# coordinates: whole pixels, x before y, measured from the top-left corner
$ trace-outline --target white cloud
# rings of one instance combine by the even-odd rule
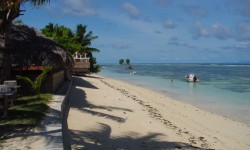
[[[236,28],[235,34],[236,40],[240,41],[249,40],[250,40],[250,22],[242,22],[238,24]]]
[[[241,42],[237,43],[235,47],[239,49],[250,49],[250,42]]]
[[[212,23],[212,29],[211,27],[212,34],[211,32],[212,36],[213,36],[218,39],[221,39],[222,40],[230,38],[232,34],[229,28],[226,27],[218,23],[214,23],[213,25]]]
[[[250,17],[250,8],[249,10],[250,4],[250,0],[231,0],[232,4],[231,2],[231,6],[232,6],[237,9],[235,10],[240,13],[242,15],[246,17]]]
[[[114,49],[118,50],[125,49],[129,49],[129,46],[127,44],[119,43],[114,43],[111,45]]]
[[[167,19],[163,21],[163,26],[166,28],[175,28],[176,25],[175,25],[174,21],[170,19]]]
[[[127,2],[125,3],[123,3],[122,7],[124,8],[131,18],[136,19],[138,19],[140,15],[140,11],[136,8],[138,7],[136,7],[132,4]]]
[[[201,37],[209,37],[210,35],[209,29],[205,27],[202,26],[201,22],[197,21],[193,24],[193,26],[190,31],[192,35],[193,39],[199,39]]]
[[[122,28],[131,29],[131,32],[135,33],[139,33],[137,32],[141,33],[136,35],[141,36],[142,33],[143,34],[154,38],[156,38],[152,36],[159,35],[163,35],[161,34],[156,34],[155,29],[157,29],[157,31],[163,31],[163,29],[162,25],[155,22],[150,22],[139,19],[139,20],[132,19],[132,20],[127,16],[123,14],[116,14],[112,13],[102,12],[100,15],[100,17],[113,23],[117,26],[121,26]]]
[[[97,13],[94,7],[92,7],[91,2],[88,0],[64,0],[62,3],[62,8],[61,8],[63,12],[63,13],[70,14],[78,16],[92,16],[97,14]]]
[[[222,25],[219,23],[213,23],[210,27],[206,27],[201,24],[201,23],[197,21],[197,23],[196,21],[190,31],[192,35],[193,39],[198,39],[202,37],[209,38],[207,37],[211,37],[222,40],[228,39],[232,37],[232,31],[228,28],[227,27]]]
[[[172,4],[172,0],[154,0],[156,1],[156,5],[157,4],[160,6],[164,6]]]
[[[185,12],[191,15],[202,16],[207,16],[207,12],[208,13],[206,9],[202,7],[193,5],[181,5],[181,6]]]
[[[185,42],[181,42],[180,38],[179,40],[178,37],[170,37],[168,43],[169,45],[180,46],[178,47],[183,47],[191,49],[195,49],[198,48]]]

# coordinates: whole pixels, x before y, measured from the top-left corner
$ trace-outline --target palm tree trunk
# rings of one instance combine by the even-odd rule
[[[3,83],[4,80],[7,80],[11,78],[11,64],[12,66],[11,59],[11,49],[10,44],[11,46],[11,41],[10,37],[11,31],[12,21],[20,15],[20,10],[19,12],[20,5],[20,3],[17,8],[12,8],[0,11],[0,18],[1,36],[5,37],[4,38],[4,43],[0,48],[0,54],[1,58],[0,63],[1,63],[0,70],[1,75],[0,76],[0,84]]]
[[[2,57],[1,60],[0,73],[1,71],[0,82],[1,83],[3,83],[4,80],[7,80],[11,78],[11,57],[10,53],[11,55],[10,41],[9,37],[11,30],[11,24],[7,23],[9,24],[6,27],[5,32],[5,36],[4,40],[5,40],[3,48],[1,48],[1,52],[0,52]]]
[[[10,78],[11,76],[11,57],[10,38],[12,21],[20,15],[20,5],[25,2],[27,1],[23,0],[1,0],[0,3],[0,32],[2,37],[3,35],[5,40],[4,45],[1,45],[0,43],[0,57],[0,64],[1,62],[0,69],[0,74],[1,72],[0,79],[0,84],[5,80]],[[50,1],[51,0],[31,0],[33,1],[29,1],[32,5],[37,6],[42,5]]]

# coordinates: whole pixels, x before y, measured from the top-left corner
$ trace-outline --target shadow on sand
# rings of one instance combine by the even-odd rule
[[[45,117],[46,118],[42,120],[41,125],[37,126],[32,126],[24,124],[20,121],[20,125],[19,123],[8,125],[0,125],[0,140],[4,140],[20,138],[18,139],[23,140],[28,138],[33,140],[34,141],[42,139],[44,139],[44,146],[51,145],[55,148],[59,148],[63,145],[61,145],[62,141],[62,137],[61,135],[62,131],[60,128],[56,128],[51,130],[47,130],[48,126],[52,127],[56,127],[61,124],[61,112],[55,109],[51,108],[48,109],[50,115]],[[30,114],[34,114],[36,112],[30,111],[25,112],[28,114],[29,113],[27,116],[20,110],[20,114],[24,115],[20,117],[20,120],[24,119],[22,118],[29,119],[26,117],[31,115]],[[19,111],[15,111],[16,114]],[[34,127],[36,127],[36,130],[34,130]],[[11,115],[14,116],[15,114]],[[29,146],[31,145],[26,145]]]
[[[159,133],[151,133],[146,136],[141,136],[139,137],[138,133],[134,132],[127,133],[122,136],[118,137],[111,137],[110,135],[112,131],[111,127],[106,124],[99,123],[99,129],[97,129],[90,131],[78,131],[74,130],[70,132],[72,136],[71,143],[73,143],[72,145],[72,149],[77,150],[83,149],[100,150],[98,149],[107,150],[113,149],[115,150],[122,149],[126,150],[130,149],[135,150],[146,149],[150,150],[161,149],[161,150],[166,149],[186,149],[184,150],[191,149],[202,149],[185,143],[175,142],[161,141],[157,139],[162,135]]]
[[[26,109],[20,110],[10,110],[9,114],[9,118],[4,118],[7,119],[11,119],[11,117],[14,117],[19,118],[20,121],[9,125],[7,124],[0,124],[0,140],[4,140],[17,138],[19,137],[23,139],[29,138],[32,139],[44,139],[45,144],[51,146],[56,149],[62,147],[62,130],[59,126],[62,124],[61,111],[58,110],[53,108],[49,107],[47,111],[49,115],[44,116],[39,126],[31,126],[28,124],[24,124],[27,122],[22,122],[23,118],[24,119],[28,120],[30,116],[31,117],[38,116],[36,111],[27,111]],[[67,91],[70,84],[70,81],[65,81],[60,87],[54,94],[56,96],[64,96]],[[36,104],[32,105],[38,105],[33,107],[37,109],[38,109],[42,106],[40,105]],[[16,103],[20,105],[24,103],[20,101]],[[34,101],[37,99],[33,100],[32,99],[29,101]],[[36,127],[36,130],[34,130],[34,127]],[[55,100],[54,98],[54,102],[56,102]],[[49,130],[46,128],[50,128]]]
[[[111,137],[112,128],[107,124],[99,123],[99,128],[91,131],[82,131],[72,130],[68,129],[67,122],[66,123],[64,130],[66,134],[64,134],[64,138],[65,142],[64,145],[64,149],[72,149],[76,150],[85,149],[89,149],[93,150],[100,149],[104,150],[117,149],[177,149],[204,149],[202,148],[198,148],[186,143],[174,142],[162,141],[158,140],[161,135],[160,133],[151,133],[146,136],[141,136],[135,132],[130,132],[118,137]],[[91,110],[91,108],[96,108],[110,110],[110,111],[115,110],[119,110],[131,112],[133,111],[129,109],[114,107],[98,106],[91,104],[86,101],[86,93],[82,90],[75,87],[81,87],[97,89],[97,87],[88,82],[81,78],[74,77],[74,83],[70,92],[70,95],[78,95],[72,100],[72,96],[68,96],[68,107],[67,112],[71,108],[75,108],[82,111],[84,113],[89,113],[93,115],[96,115],[100,117],[121,123],[124,123],[126,120],[117,116],[109,115],[111,114],[102,113]]]

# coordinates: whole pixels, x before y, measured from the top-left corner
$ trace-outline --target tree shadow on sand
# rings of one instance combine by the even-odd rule
[[[130,132],[118,137],[111,137],[110,135],[112,130],[111,127],[105,124],[99,123],[99,128],[96,128],[90,131],[75,131],[77,130],[70,131],[71,137],[71,144],[72,142],[71,148],[76,150],[85,149],[97,150],[98,149],[106,150],[115,149],[134,149],[138,150],[143,149],[143,150],[148,149],[148,150],[159,149],[191,149],[204,149],[202,148],[195,147],[186,143],[176,142],[161,141],[160,142],[159,137],[163,135],[159,133],[151,133],[146,136],[139,136],[139,134],[135,132]]]
[[[84,131],[72,130],[68,130],[67,121],[64,127],[64,131],[66,131],[64,135],[64,142],[65,140],[64,147],[66,149],[73,149],[77,150],[84,149],[89,149],[93,150],[98,149],[106,150],[113,149],[169,149],[204,149],[202,148],[198,148],[186,143],[162,141],[158,139],[163,135],[159,133],[150,133],[146,136],[142,136],[141,137],[139,133],[133,132],[126,133],[118,137],[112,137],[111,134],[112,129],[109,125],[101,123],[98,124],[98,127]],[[92,108],[104,109],[109,111],[116,110],[120,110],[126,112],[132,112],[132,110],[124,108],[115,107],[99,106],[93,105],[86,101],[86,93],[82,90],[76,87],[81,87],[97,89],[94,85],[80,78],[74,78],[74,83],[69,94],[72,95],[68,97],[68,110],[71,108],[76,108],[84,113],[88,113],[92,115],[102,117],[116,122],[123,123],[126,121],[124,118],[119,117],[108,114],[95,111]],[[78,96],[72,96],[76,94]]]
[[[18,120],[11,124],[0,124],[0,140],[6,140],[10,139],[11,140],[16,138],[25,139],[30,139],[33,141],[39,140],[40,139],[44,139],[45,144],[48,145],[53,145],[54,148],[59,148],[63,145],[61,145],[62,141],[62,130],[60,127],[62,120],[61,115],[62,117],[61,111],[58,110],[48,106],[44,104],[39,104],[36,103],[32,104],[28,104],[23,107],[19,110],[13,110],[11,109],[7,118],[0,118],[2,119],[6,119],[11,121],[12,118]],[[56,96],[65,96],[65,92],[66,93],[70,83],[70,81],[65,81],[61,86],[54,94]],[[29,101],[18,101],[14,104],[17,105],[22,105],[31,102],[36,101],[32,99],[27,100]],[[35,118],[41,122],[38,124],[30,125],[29,120],[33,120],[31,119]],[[45,109],[43,108],[47,108],[46,113],[46,115],[40,114],[39,113],[38,109]],[[53,102],[56,103],[58,102],[61,103],[61,101],[56,101],[60,99],[53,99]],[[31,111],[27,111],[30,109],[24,109],[27,107],[32,107]],[[26,122],[24,121],[27,120]]]
[[[74,85],[73,86],[85,87],[86,88],[99,89],[97,87],[90,83],[84,80],[80,77],[73,77],[73,83]]]
[[[81,111],[85,113],[87,113],[98,116],[113,120],[114,121],[121,122],[125,122],[125,119],[120,117],[115,116],[108,114],[100,112],[94,111],[91,109],[101,109],[109,111],[118,110],[126,112],[132,112],[132,110],[124,108],[107,106],[97,106],[90,103],[86,101],[86,93],[81,89],[80,89],[76,87],[81,87],[97,89],[97,87],[86,81],[81,78],[74,78],[74,83],[72,86],[70,93],[70,95],[78,95],[76,96],[69,96],[69,102],[68,107],[71,108],[76,108]]]
[[[37,140],[43,138],[46,145],[50,145],[50,143],[53,143],[53,147],[60,147],[60,145],[55,144],[57,143],[61,143],[62,141],[62,137],[61,135],[62,131],[61,129],[47,130],[47,128],[45,127],[52,126],[57,126],[61,124],[61,112],[52,108],[48,108],[50,109],[48,110],[50,115],[45,117],[42,121],[40,125],[36,126],[31,126],[26,124],[22,124],[22,121],[19,125],[18,123],[9,125],[0,125],[0,140],[5,140],[19,138],[24,139],[29,138],[33,140]],[[29,119],[27,116],[32,116],[30,115],[36,113],[27,111],[26,113],[30,114],[29,115],[25,116],[23,111],[19,113],[23,115],[20,118],[20,120],[24,119],[22,118]],[[16,114],[19,111],[15,111]],[[36,128],[36,130],[33,129]]]
[[[98,79],[102,79],[104,78],[100,77],[88,75],[84,74],[86,75],[83,75],[83,77],[92,78]]]

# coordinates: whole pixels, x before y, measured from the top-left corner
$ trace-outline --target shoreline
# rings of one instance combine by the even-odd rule
[[[113,78],[111,79],[117,80],[136,86],[150,90],[164,95],[175,100],[190,104],[198,108],[217,115],[225,117],[225,118],[240,122],[249,126],[250,126],[250,120],[248,117],[244,117],[244,116],[248,116],[248,114],[250,111],[249,106],[248,108],[244,106],[230,103],[231,102],[227,102],[227,99],[221,101],[217,99],[213,100],[214,96],[211,100],[211,98],[208,99],[206,98],[211,96],[209,95],[195,95],[195,98],[191,95],[187,95],[188,93],[177,92],[177,93],[174,92],[175,90],[171,88],[167,89],[164,89],[165,87],[160,86],[160,88],[153,85],[148,84],[148,82],[142,81],[135,81],[135,83],[133,78],[120,78],[115,76],[111,77],[107,75],[103,74],[100,75],[107,78]],[[174,82],[168,81],[170,82],[166,82],[166,86],[176,86]],[[193,84],[195,83],[188,83],[187,81],[187,85],[192,87],[194,86]],[[177,86],[180,86],[178,84],[177,82]],[[181,81],[176,81],[179,82]],[[191,89],[194,90],[196,89]],[[180,94],[182,95],[177,95]]]
[[[230,109],[231,111],[235,106],[232,105],[234,104],[226,104],[226,105],[229,105],[225,108],[222,109],[224,110],[220,110],[220,107],[216,106],[218,108],[214,108],[215,105],[225,105],[223,101],[222,104],[218,104],[218,102],[212,102],[205,104],[204,105],[204,101],[202,104],[195,102],[190,102],[192,101],[191,98],[188,98],[188,100],[183,100],[180,98],[176,98],[176,95],[171,94],[166,91],[160,91],[160,90],[148,87],[143,86],[145,85],[134,84],[129,82],[128,84],[130,84],[134,86],[136,86],[147,89],[148,90],[153,91],[160,94],[164,95],[169,98],[174,100],[189,104],[202,110],[207,112],[208,113],[214,114],[230,120],[239,122],[246,125],[246,126],[250,126],[250,120],[246,120],[246,118],[240,118],[242,117],[241,115],[247,116],[248,114],[249,113],[239,114],[232,116],[232,113],[230,113]],[[117,79],[114,80],[118,80],[124,82],[124,81]],[[238,105],[237,107],[239,107]]]
[[[122,148],[127,149],[140,148],[138,149],[146,148],[150,149],[154,148],[158,149],[171,148],[179,148],[177,147],[187,148],[224,149],[250,149],[250,144],[249,140],[250,136],[250,128],[248,125],[235,121],[226,118],[200,109],[182,101],[175,100],[164,95],[148,89],[126,83],[125,82],[97,75],[93,75],[80,78],[75,78],[69,97],[68,131],[72,134],[68,135],[69,143],[72,148],[86,147],[87,148],[97,149],[101,147],[105,149],[114,148]],[[149,138],[147,143],[137,140],[141,138]],[[89,120],[84,124],[81,120]],[[102,134],[107,131],[108,129],[109,134]],[[135,145],[128,145],[125,143],[132,143]],[[108,137],[100,137],[104,135]]]

